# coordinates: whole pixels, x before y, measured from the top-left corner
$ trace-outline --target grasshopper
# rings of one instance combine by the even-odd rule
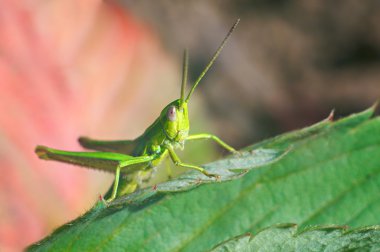
[[[74,152],[66,151],[50,148],[43,146],[37,146],[35,151],[39,158],[47,160],[54,160],[110,172],[115,172],[115,177],[111,194],[105,202],[109,203],[119,196],[131,193],[141,186],[142,182],[149,180],[152,175],[153,168],[156,166],[169,155],[175,165],[197,170],[207,176],[218,179],[218,175],[209,173],[203,168],[199,166],[182,162],[175,152],[177,148],[183,149],[185,141],[203,139],[211,139],[224,148],[233,153],[239,153],[233,148],[214,135],[205,133],[199,134],[189,135],[188,103],[194,91],[206,73],[212,65],[220,53],[231,34],[238,24],[238,19],[231,28],[209,62],[194,83],[185,99],[185,88],[187,83],[188,61],[188,55],[187,50],[184,51],[183,64],[183,68],[180,99],[177,99],[168,104],[162,111],[159,116],[145,131],[142,135],[133,140],[107,141],[96,140],[85,137],[80,137],[78,141],[82,147],[96,151],[88,152]]]

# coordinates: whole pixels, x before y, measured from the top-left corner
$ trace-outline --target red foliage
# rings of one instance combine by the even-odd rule
[[[80,135],[85,134],[110,137],[115,137],[124,131],[127,123],[122,120],[138,115],[131,107],[144,108],[143,98],[150,84],[155,80],[157,72],[162,70],[166,62],[165,56],[161,54],[157,41],[144,26],[140,24],[120,7],[98,1],[24,1],[4,0],[0,5],[0,204],[0,251],[20,250],[30,243],[40,239],[55,227],[77,216],[96,201],[96,195],[105,192],[93,185],[100,185],[99,181],[89,180],[88,176],[95,176],[92,172],[83,169],[37,159],[33,149],[38,144],[72,150],[79,149],[75,139]],[[131,134],[136,133],[137,129],[131,128]]]

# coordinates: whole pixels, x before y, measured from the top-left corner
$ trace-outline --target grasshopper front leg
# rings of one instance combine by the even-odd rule
[[[218,137],[214,135],[206,133],[203,133],[199,134],[190,135],[185,139],[188,140],[192,140],[207,139],[211,139],[213,140],[222,147],[227,150],[233,153],[233,154],[237,154],[239,152],[232,147],[227,144]]]
[[[199,166],[194,165],[190,164],[183,163],[175,152],[172,146],[170,145],[165,146],[167,147],[169,154],[172,160],[176,166],[179,166],[187,168],[194,169],[199,171],[205,175],[209,177],[214,177],[217,179],[221,178],[220,177],[219,175],[213,174],[208,173],[205,169]]]

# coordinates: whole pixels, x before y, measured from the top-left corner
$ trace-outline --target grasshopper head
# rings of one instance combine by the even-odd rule
[[[164,108],[161,114],[162,121],[164,130],[167,137],[173,141],[182,143],[186,138],[188,136],[189,128],[188,110],[187,103],[182,103],[180,99],[179,99],[172,102]]]
[[[185,89],[187,80],[188,60],[188,54],[186,49],[184,53],[183,70],[183,75],[181,89],[181,94],[180,99],[175,100],[165,107],[161,114],[163,124],[165,133],[168,138],[176,142],[181,143],[187,138],[189,130],[188,108],[187,104],[189,100],[195,89],[206,73],[212,65],[220,53],[224,46],[227,40],[239,22],[239,18],[231,28],[226,36],[214,54],[212,58],[208,64],[196,80],[185,99]]]

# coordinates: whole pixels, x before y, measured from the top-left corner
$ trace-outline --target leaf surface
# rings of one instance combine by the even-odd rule
[[[200,251],[208,250],[227,239],[246,232],[254,232],[277,223],[297,223],[300,229],[313,225],[347,225],[357,227],[379,224],[380,200],[380,121],[378,117],[372,118],[373,108],[335,122],[328,119],[310,127],[267,140],[244,149],[242,156],[231,156],[204,166],[211,171],[217,171],[221,176],[221,183],[195,172],[189,172],[175,179],[115,200],[108,208],[99,202],[95,207],[78,219],[61,227],[50,236],[28,248],[32,251],[48,250],[61,251],[65,250],[118,251]]]
[[[267,251],[265,252],[276,251],[337,251],[378,251],[380,248],[380,226],[373,226],[351,230],[347,230],[347,227],[337,226],[318,226],[306,229],[300,232],[295,225],[289,224],[275,226],[264,230],[255,235],[248,234],[233,238],[217,246],[210,251],[215,252],[240,251]]]

